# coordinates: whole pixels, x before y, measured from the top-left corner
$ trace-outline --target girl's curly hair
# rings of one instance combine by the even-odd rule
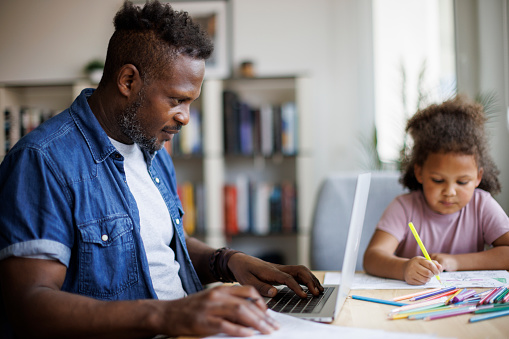
[[[478,167],[483,169],[483,176],[479,186],[493,195],[500,192],[501,186],[498,179],[499,171],[490,154],[485,129],[486,116],[482,105],[469,100],[464,96],[460,95],[440,104],[434,104],[416,113],[407,123],[406,130],[413,139],[413,146],[409,155],[403,156],[402,163],[402,175],[399,181],[411,190],[422,190],[422,185],[417,181],[414,171],[414,165],[423,165],[430,153],[456,153],[474,156]]]
[[[143,80],[149,81],[156,78],[171,66],[172,60],[178,55],[183,54],[190,57],[204,60],[209,58],[213,51],[213,44],[210,38],[200,26],[194,22],[187,12],[173,10],[169,4],[161,4],[158,0],[148,1],[142,8],[128,1],[124,2],[122,8],[115,14],[114,21],[115,31],[109,41],[103,76],[105,82],[113,79],[116,72],[125,64],[132,64],[137,67]]]

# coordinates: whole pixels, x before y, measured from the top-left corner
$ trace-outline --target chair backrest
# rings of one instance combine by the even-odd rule
[[[343,172],[328,176],[321,185],[318,193],[312,221],[310,254],[311,258],[311,270],[341,270],[346,244],[357,177],[358,173],[348,172]],[[372,172],[371,182],[364,223],[358,254],[356,270],[363,270],[363,255],[378,222],[385,209],[395,197],[407,191],[399,182],[399,172],[391,171]]]

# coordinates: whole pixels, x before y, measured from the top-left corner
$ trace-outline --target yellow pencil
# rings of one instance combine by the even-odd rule
[[[416,230],[412,222],[411,221],[408,225],[416,240],[423,253],[425,258],[430,261],[432,262],[432,261],[424,245],[421,240],[419,235]],[[436,275],[437,280],[442,284],[441,280],[439,276],[440,275]]]

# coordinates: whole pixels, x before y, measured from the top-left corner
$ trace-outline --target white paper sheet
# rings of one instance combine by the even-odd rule
[[[335,338],[377,339],[385,339],[389,338],[394,339],[438,339],[435,335],[404,333],[402,332],[390,332],[382,330],[378,330],[344,327],[318,323],[304,320],[271,311],[271,315],[280,324],[280,329],[268,335],[257,334],[247,338],[258,339],[301,339],[318,338],[322,339]],[[232,337],[224,335],[214,335],[206,338],[209,339],[224,338],[239,339],[241,337]],[[242,339],[247,339],[244,336]]]
[[[448,286],[454,286],[460,288],[464,288],[469,287],[473,288],[490,287],[497,287],[509,284],[509,271],[497,270],[495,271],[469,271],[447,272],[443,272],[439,275],[443,285],[440,285],[436,278],[432,278],[426,285],[410,285],[403,281],[372,276],[365,273],[356,273],[352,285],[351,289],[411,289],[434,288]],[[340,284],[341,275],[339,272],[326,272],[324,280],[324,284]]]

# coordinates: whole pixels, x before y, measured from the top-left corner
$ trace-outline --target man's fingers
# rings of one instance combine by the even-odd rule
[[[239,299],[237,304],[232,303],[227,305],[223,309],[225,312],[224,317],[232,323],[241,325],[252,328],[259,331],[264,334],[269,334],[278,329],[278,326],[275,320],[271,318],[267,312],[260,309],[253,301],[244,299],[240,300]]]

